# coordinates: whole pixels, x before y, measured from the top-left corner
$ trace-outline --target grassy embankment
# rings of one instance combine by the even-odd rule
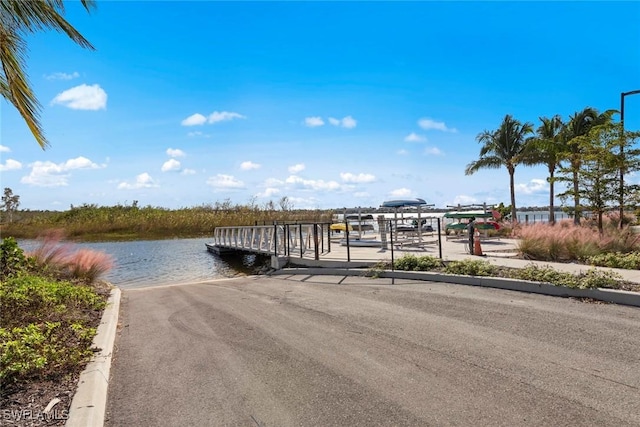
[[[22,211],[14,213],[13,222],[0,225],[0,233],[3,237],[26,238],[35,238],[41,234],[43,230],[62,229],[66,237],[71,240],[94,241],[145,240],[173,238],[203,237],[212,235],[214,228],[220,226],[236,226],[262,224],[270,224],[274,221],[323,222],[330,222],[333,212],[326,210],[286,210],[264,209],[253,206],[232,206],[228,204],[217,204],[213,206],[203,206],[173,210],[149,206],[143,207],[118,205],[109,207],[100,207],[93,205],[85,205],[61,212],[40,212]]]

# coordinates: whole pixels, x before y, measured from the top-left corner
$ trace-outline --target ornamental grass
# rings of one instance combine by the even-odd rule
[[[622,229],[617,228],[617,222],[610,219],[606,222],[602,233],[588,221],[581,225],[575,225],[571,219],[558,221],[554,224],[544,223],[538,223],[519,225],[513,230],[513,236],[519,239],[518,249],[525,259],[565,262],[572,261],[587,262],[604,254],[615,253],[627,254],[640,251],[640,235],[636,234],[627,226]]]

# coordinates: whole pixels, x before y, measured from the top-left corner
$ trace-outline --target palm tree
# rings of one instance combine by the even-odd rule
[[[515,169],[518,164],[532,164],[527,156],[526,143],[527,141],[526,136],[533,132],[533,125],[529,122],[522,124],[517,120],[513,119],[511,115],[506,115],[498,129],[493,131],[482,131],[475,139],[484,145],[480,148],[480,154],[479,159],[468,164],[465,170],[465,175],[470,175],[481,169],[497,169],[502,167],[506,167],[510,177],[511,217],[513,222],[517,222],[515,198],[515,188],[514,177]]]
[[[576,112],[570,116],[569,120],[562,131],[562,140],[566,147],[565,158],[569,163],[569,168],[571,175],[572,190],[569,193],[573,195],[574,203],[574,222],[577,226],[580,222],[579,172],[582,161],[582,153],[580,141],[595,126],[610,123],[614,114],[615,110],[608,110],[601,114],[597,109],[590,107],[586,107],[582,111]]]
[[[536,134],[527,145],[527,156],[532,163],[546,165],[549,173],[548,181],[550,186],[549,193],[549,221],[551,224],[555,223],[554,204],[555,194],[554,190],[555,172],[559,166],[562,159],[562,154],[566,149],[561,137],[561,132],[564,126],[562,119],[558,114],[550,118],[546,117],[540,117],[541,125],[536,129]]]
[[[2,67],[0,74],[0,94],[18,110],[38,143],[44,149],[49,144],[44,134],[39,119],[39,114],[41,107],[29,84],[25,70],[27,47],[25,37],[29,34],[45,29],[50,29],[65,33],[76,43],[85,48],[95,49],[90,43],[63,18],[64,10],[63,0],[1,0],[0,5],[0,60]],[[89,12],[95,8],[95,0],[81,0],[83,7]]]

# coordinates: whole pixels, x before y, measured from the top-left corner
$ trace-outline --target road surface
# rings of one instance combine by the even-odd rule
[[[196,284],[123,291],[120,329],[109,388],[106,426],[552,426],[640,426],[640,310],[635,308],[452,284],[352,277],[300,275],[233,279]]]

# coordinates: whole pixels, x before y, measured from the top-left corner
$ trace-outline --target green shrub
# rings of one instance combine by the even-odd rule
[[[634,269],[640,269],[640,252],[624,253],[617,252],[615,253],[607,253],[589,256],[585,258],[585,262],[590,265],[597,266],[602,266],[611,268]]]
[[[622,279],[620,275],[612,271],[603,271],[595,269],[590,269],[584,274],[579,276],[580,283],[580,287],[585,289],[592,288],[616,288],[618,281]]]
[[[50,281],[41,277],[29,275],[13,277],[0,283],[0,326],[5,328],[20,327],[32,323],[39,323],[47,321],[55,321],[72,316],[82,319],[86,317],[85,310],[102,310],[106,303],[92,288],[63,281]]]
[[[486,261],[482,260],[463,260],[459,261],[452,261],[446,264],[445,268],[445,272],[451,274],[457,274],[475,276],[489,276],[494,274],[496,270],[495,267]]]
[[[572,288],[580,288],[580,281],[578,277],[571,273],[559,272],[548,266],[542,267],[535,265],[531,265],[519,270],[515,270],[514,273],[515,278],[551,284],[557,286],[564,286]]]
[[[427,255],[418,257],[414,255],[408,254],[395,261],[394,266],[396,270],[413,271],[430,271],[440,269],[443,265],[441,260],[432,256]]]
[[[6,280],[7,278],[14,277],[23,272],[27,271],[30,267],[30,263],[28,259],[24,254],[23,250],[19,247],[15,239],[11,237],[3,239],[0,245],[0,281]]]
[[[91,342],[96,332],[95,328],[88,328],[79,323],[46,322],[39,324],[32,323],[24,327],[17,327],[10,329],[0,328],[0,381],[7,383],[22,381],[35,377],[50,378],[66,374],[90,359],[93,353],[90,348]]]
[[[443,267],[442,261],[438,258],[430,256],[423,256],[418,258],[418,262],[416,268],[420,271],[430,271],[439,269]]]
[[[394,265],[395,269],[407,271],[415,271],[418,264],[418,258],[414,255],[408,254],[394,261]]]

